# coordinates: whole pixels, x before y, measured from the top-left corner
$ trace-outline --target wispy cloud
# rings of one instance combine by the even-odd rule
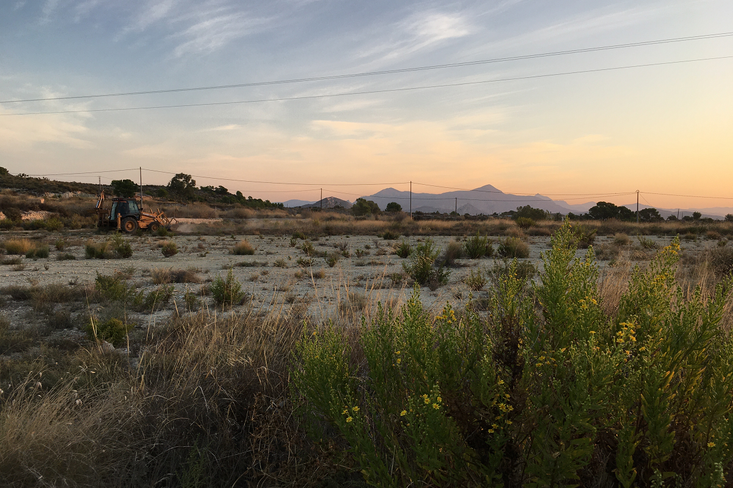
[[[459,13],[451,13],[435,11],[416,12],[403,20],[391,26],[391,35],[384,36],[386,41],[373,46],[362,52],[361,57],[368,59],[376,57],[383,61],[399,59],[418,51],[437,46],[449,40],[468,36],[472,31],[470,23],[466,17]]]
[[[42,16],[40,20],[40,24],[46,24],[52,21],[52,18],[59,4],[59,0],[46,0],[46,1],[42,9]]]
[[[217,8],[213,9],[201,10],[176,22],[187,25],[183,30],[172,35],[172,39],[178,40],[178,44],[173,51],[174,57],[181,57],[188,54],[197,54],[213,52],[227,45],[236,39],[248,36],[260,29],[268,23],[268,19],[250,16],[243,12],[237,12],[227,8]]]

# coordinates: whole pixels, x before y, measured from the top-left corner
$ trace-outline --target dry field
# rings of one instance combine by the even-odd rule
[[[311,239],[294,239],[289,235],[236,235],[218,236],[181,234],[164,237],[146,235],[122,237],[132,248],[132,256],[124,259],[86,259],[85,251],[86,244],[104,242],[110,236],[91,232],[76,231],[63,233],[18,232],[4,235],[5,240],[29,240],[35,245],[47,245],[50,250],[48,258],[33,258],[5,255],[0,270],[1,288],[44,287],[51,285],[93,287],[98,275],[120,275],[141,290],[152,290],[166,280],[159,275],[172,271],[191,271],[191,282],[170,283],[175,290],[169,304],[155,313],[131,312],[138,327],[145,327],[164,318],[172,312],[185,310],[185,294],[191,293],[201,296],[201,306],[216,308],[213,300],[207,297],[206,287],[217,277],[224,278],[230,268],[246,295],[243,305],[260,314],[273,313],[294,314],[318,322],[337,319],[345,311],[369,314],[379,302],[393,305],[402,303],[412,292],[413,283],[402,267],[406,260],[397,256],[396,249],[403,241],[415,246],[430,238],[443,251],[452,240],[464,244],[468,237],[412,236],[389,240],[373,235],[322,236]],[[484,292],[464,283],[471,272],[487,273],[506,261],[495,253],[492,258],[477,259],[457,258],[454,265],[446,267],[450,272],[447,284],[434,289],[422,286],[420,294],[426,308],[438,313],[446,302],[462,308],[468,300],[480,298]],[[604,251],[599,257],[600,268],[608,274],[620,269],[627,270],[629,262],[642,263],[653,255],[654,249],[670,243],[671,237],[648,237],[654,247],[645,249],[632,237],[627,244],[615,245],[615,237],[596,237],[595,247]],[[34,319],[26,303],[8,300],[3,312],[15,328]],[[550,248],[550,236],[527,236],[530,256],[523,260],[541,269],[541,253]],[[687,255],[696,256],[715,245],[716,241],[700,240],[682,243]],[[248,242],[255,252],[251,255],[235,255],[232,250],[242,241]],[[162,245],[174,242],[179,252],[168,258],[161,253]],[[64,240],[63,250],[55,250],[54,242]],[[185,223],[188,229],[195,230],[194,224]],[[495,248],[500,237],[492,237]],[[88,315],[91,310],[82,310],[79,314]],[[609,256],[607,249],[613,249],[613,256]]]
[[[395,229],[395,221],[319,220],[310,217],[181,222],[172,236],[146,234],[116,237],[85,230],[53,232],[12,230],[0,233],[0,408],[0,468],[12,486],[50,485],[87,486],[103,481],[108,486],[204,486],[208,483],[224,486],[322,486],[324,482],[362,486],[358,471],[337,446],[314,444],[299,421],[289,398],[291,358],[304,329],[319,328],[330,322],[356,338],[361,320],[373,318],[380,304],[398,308],[413,293],[414,283],[396,252],[403,241],[413,248],[431,239],[441,253],[464,246],[478,230],[492,240],[495,251],[503,240],[512,235],[529,245],[529,257],[520,260],[526,273],[542,269],[541,254],[550,249],[550,233],[559,223],[522,231],[510,222],[493,222],[490,227],[474,223],[402,222],[397,239],[383,239],[384,232]],[[605,313],[614,314],[634,266],[645,267],[654,254],[673,239],[672,232],[634,237],[612,228],[593,240],[600,271],[600,292]],[[496,254],[491,258],[457,257],[448,267],[448,280],[443,286],[418,288],[421,301],[432,318],[449,302],[457,312],[468,306],[485,315],[493,281],[507,262]],[[700,283],[707,293],[728,269],[729,242],[718,231],[683,238],[678,278],[686,291]],[[212,289],[230,274],[243,293],[233,307],[216,304]],[[106,250],[108,258],[87,258],[90,251],[116,239]],[[105,326],[119,334],[95,342]],[[729,328],[732,315],[727,311],[724,320]],[[163,256],[174,245],[178,252]]]

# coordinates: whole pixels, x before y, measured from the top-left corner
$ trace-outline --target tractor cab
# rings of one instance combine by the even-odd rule
[[[121,220],[131,215],[137,219],[140,215],[141,211],[136,200],[132,199],[117,198],[113,199],[109,219],[111,221],[117,221],[119,215]]]

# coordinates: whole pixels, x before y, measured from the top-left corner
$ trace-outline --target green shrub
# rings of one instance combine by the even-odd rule
[[[395,240],[399,238],[400,237],[399,233],[391,231],[392,230],[387,230],[380,236],[385,240]]]
[[[408,241],[402,241],[397,247],[395,251],[395,254],[399,257],[404,259],[405,258],[409,257],[412,251],[412,248]]]
[[[38,245],[29,249],[26,253],[26,258],[38,259],[39,258],[49,258],[49,245]]]
[[[301,246],[300,248],[306,256],[311,257],[313,257],[316,253],[315,249],[313,245],[310,241],[304,241]]]
[[[85,246],[85,255],[87,259],[108,259],[112,257],[112,253],[110,249],[110,241],[104,241],[99,243],[95,243],[92,241],[88,241]]]
[[[733,459],[730,407],[733,402],[733,332],[722,320],[732,288],[729,280],[707,295],[700,289],[686,294],[674,278],[680,248],[677,241],[660,251],[648,267],[636,269],[616,311],[607,316],[598,290],[599,272],[591,249],[584,258],[576,259],[576,236],[567,223],[552,238],[552,249],[543,255],[543,269],[534,287],[517,275],[515,259],[489,291],[487,319],[446,306],[435,319],[421,306],[418,289],[400,311],[382,309],[355,335],[334,327],[304,330],[291,372],[294,404],[301,405],[302,416],[325,444],[345,446],[366,483],[377,486],[501,486],[597,486],[602,479],[605,486],[662,486],[662,480],[675,478],[675,486],[723,486]]]
[[[52,217],[45,221],[44,226],[46,230],[51,231],[57,231],[61,230],[64,226],[62,221],[58,218],[56,217]]]
[[[164,305],[168,304],[173,294],[174,288],[171,284],[167,286],[159,286],[154,290],[148,293],[140,292],[134,295],[133,304],[132,304],[135,309],[142,312],[148,312],[152,313],[161,309]]]
[[[476,235],[467,239],[464,245],[464,249],[467,256],[471,259],[479,259],[483,257],[491,257],[494,252],[493,246],[487,236],[481,236],[477,231]]]
[[[165,241],[161,247],[161,251],[164,257],[171,257],[175,255],[179,252],[176,243],[172,241]]]
[[[471,269],[468,276],[467,276],[464,281],[469,288],[474,291],[478,291],[482,289],[487,284],[487,280],[483,272],[479,269]]]
[[[403,264],[403,269],[414,281],[420,285],[429,285],[436,287],[447,282],[448,278],[448,273],[442,266],[436,267],[435,262],[440,253],[435,247],[434,242],[430,239],[426,239],[426,241],[417,245],[409,257],[409,261]]]
[[[112,237],[112,247],[116,257],[119,258],[130,258],[133,253],[130,243],[126,240],[119,234]]]
[[[219,305],[232,307],[241,303],[245,297],[241,284],[233,275],[233,270],[229,268],[226,278],[222,279],[220,275],[212,282],[210,289],[212,296],[217,304]]]
[[[528,229],[534,225],[535,225],[535,221],[533,219],[526,217],[517,217],[515,221],[518,227],[524,230]]]
[[[503,257],[508,258],[525,258],[529,257],[530,251],[528,244],[520,239],[515,237],[508,237],[500,241],[498,248],[498,254]]]
[[[126,341],[127,334],[134,328],[134,324],[126,323],[119,319],[115,318],[111,318],[106,321],[100,322],[92,319],[86,328],[87,335],[90,339],[95,340],[106,341],[117,347],[124,345]]]
[[[126,301],[130,294],[130,290],[124,280],[117,276],[101,275],[98,273],[95,280],[95,289],[100,295],[104,299],[108,301]]]
[[[339,260],[341,255],[337,253],[330,253],[332,254],[328,254],[325,258],[326,263],[329,267],[333,267],[337,264]]]

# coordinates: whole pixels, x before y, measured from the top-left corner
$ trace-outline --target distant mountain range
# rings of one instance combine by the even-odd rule
[[[489,184],[469,191],[452,191],[438,194],[424,193],[412,193],[411,207],[413,211],[428,213],[438,212],[443,213],[457,212],[460,214],[483,215],[499,214],[517,209],[517,207],[528,205],[555,213],[567,214],[571,212],[577,214],[585,213],[598,202],[592,201],[580,204],[569,204],[564,201],[556,201],[539,194],[531,196],[507,194]],[[403,211],[410,212],[410,192],[387,188],[371,195],[361,197],[374,202],[383,210],[389,202],[396,202],[402,206]],[[672,214],[682,216],[691,214],[695,211],[700,212],[704,217],[721,218],[733,212],[733,207],[714,207],[708,208],[671,210],[656,208],[664,218]],[[350,209],[351,202],[332,197],[324,198],[323,208],[333,208],[337,206]],[[320,201],[314,202],[299,200],[284,201],[285,207],[320,207]],[[636,211],[636,203],[624,205],[632,210]],[[648,208],[648,205],[640,205],[639,209]]]

